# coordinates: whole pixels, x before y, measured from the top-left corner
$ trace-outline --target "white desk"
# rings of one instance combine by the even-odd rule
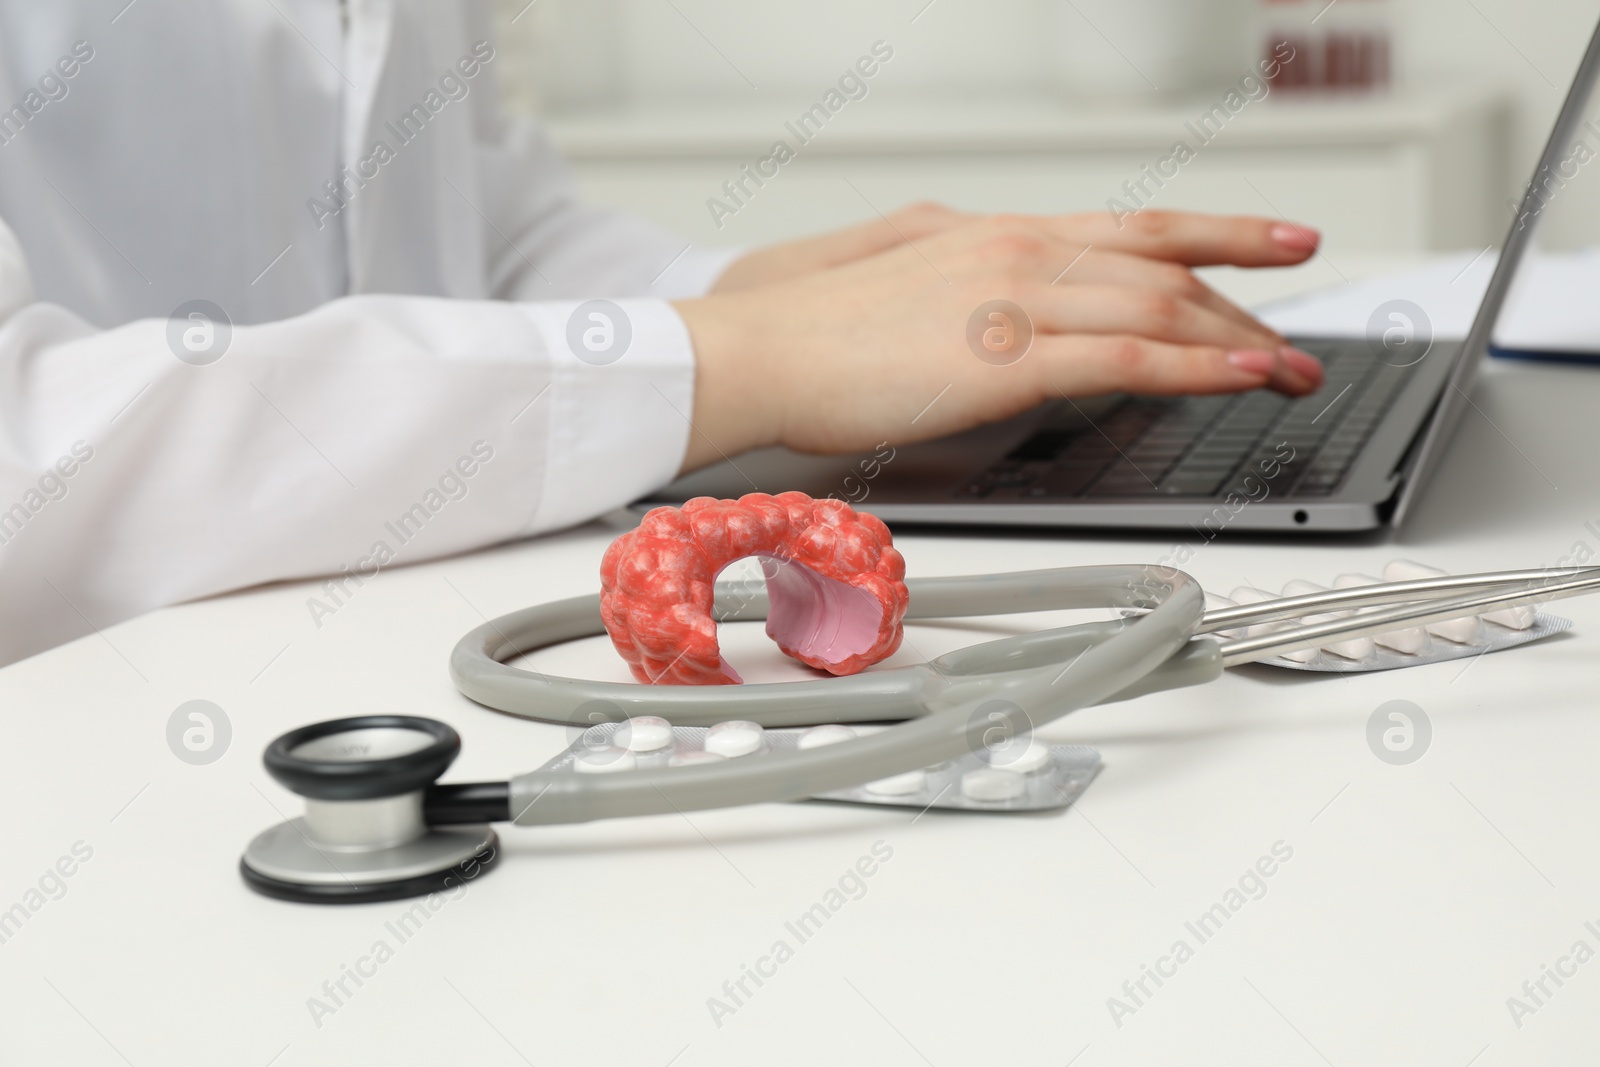
[[[159,612],[0,671],[5,848],[0,856],[0,908],[8,908],[80,840],[94,852],[0,949],[0,1063],[293,1065],[333,1063],[922,1064],[1555,1064],[1593,1060],[1600,962],[1587,962],[1517,1028],[1505,1002],[1580,939],[1600,950],[1600,860],[1593,846],[1600,750],[1600,601],[1567,601],[1574,634],[1472,663],[1342,678],[1238,672],[1209,687],[1081,713],[1046,729],[1044,736],[1099,745],[1107,767],[1076,808],[1058,816],[1005,818],[800,803],[502,834],[502,863],[401,942],[391,930],[409,903],[326,909],[273,902],[247,891],[234,868],[245,841],[295,805],[260,767],[262,746],[289,727],[346,714],[407,711],[451,721],[466,740],[454,779],[497,778],[535,766],[566,744],[563,730],[493,714],[458,697],[445,672],[449,648],[485,616],[594,589],[599,556],[614,531],[598,528],[383,574],[317,630],[305,606],[310,586],[281,586]],[[1368,570],[1401,553],[1457,570],[1554,563],[1580,542],[1600,552],[1600,371],[1496,366],[1413,526],[1392,540],[1316,543],[1217,542],[1201,550],[1189,569],[1217,589]],[[1171,539],[904,537],[898,541],[916,575],[1150,559],[1169,551]],[[181,763],[164,739],[169,714],[195,697],[219,703],[233,722],[231,749],[208,767]],[[1396,697],[1420,704],[1434,725],[1431,749],[1408,767],[1381,763],[1364,739],[1370,713]],[[879,840],[894,850],[866,887],[804,945],[784,929]],[[1280,841],[1294,854],[1203,944],[1187,928]],[[783,937],[796,951],[719,1029],[706,1004]],[[1182,938],[1195,952],[1119,1028],[1106,1004]],[[393,952],[335,1012],[315,1024],[307,1002],[384,940]],[[779,656],[749,631],[728,635],[729,656],[757,680],[786,673]],[[552,668],[624,674],[600,641],[546,654]],[[975,638],[973,633],[917,626],[909,640],[928,656]]]

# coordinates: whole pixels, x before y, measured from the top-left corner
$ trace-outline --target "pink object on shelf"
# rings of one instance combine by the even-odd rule
[[[1271,59],[1271,67],[1262,66],[1273,89],[1300,92],[1363,92],[1387,88],[1391,80],[1391,16],[1389,0],[1349,0],[1335,3],[1328,0],[1263,0],[1262,9],[1265,21],[1264,64]]]
[[[903,561],[882,521],[834,499],[815,500],[797,491],[775,495],[749,494],[734,501],[704,497],[649,511],[636,529],[613,541],[602,560],[601,616],[607,630],[637,681],[660,684],[736,684],[742,680],[721,656],[712,611],[716,575],[731,562],[754,556],[762,560],[770,603],[766,631],[787,655],[836,675],[854,674],[889,656],[900,646],[908,598]]]

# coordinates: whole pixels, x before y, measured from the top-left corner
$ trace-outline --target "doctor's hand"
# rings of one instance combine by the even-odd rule
[[[990,216],[990,220],[1035,230],[1083,249],[1134,254],[1192,267],[1225,264],[1246,267],[1286,266],[1301,263],[1314,253],[1321,236],[1313,229],[1288,222],[1254,217],[1233,217],[1149,210],[1118,219],[1108,211],[1052,216]],[[810,272],[842,265],[985,218],[932,202],[909,206],[873,221],[829,233],[754,250],[732,263],[717,281],[714,293],[731,292],[793,279]]]
[[[1043,230],[1036,219],[993,217],[957,223],[923,237],[782,281],[676,303],[694,342],[697,363],[694,420],[685,471],[755,447],[780,444],[808,452],[853,451],[932,438],[1009,417],[1051,399],[1123,392],[1150,394],[1222,393],[1269,387],[1293,396],[1311,392],[1322,382],[1321,364],[1210,291],[1181,263],[1116,250],[1085,254],[1083,243]],[[995,354],[980,340],[995,321],[1013,332],[1011,348]],[[1201,255],[1204,235],[1192,228],[1164,247]],[[985,304],[1007,300],[1022,314],[994,320]],[[1269,241],[1271,222],[1246,219]],[[1295,262],[1310,253],[1304,248],[1274,262]],[[1164,241],[1147,230],[1143,240]]]

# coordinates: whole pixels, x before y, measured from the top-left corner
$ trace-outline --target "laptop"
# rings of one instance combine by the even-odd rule
[[[1582,139],[1600,133],[1593,100],[1600,69],[1600,31],[1597,27],[1528,185],[1465,341],[1447,342],[1407,336],[1405,319],[1377,319],[1367,338],[1290,337],[1293,343],[1323,360],[1328,377],[1318,392],[1299,399],[1262,391],[1236,395],[1169,398],[1115,396],[1054,402],[1013,419],[931,442],[881,448],[863,455],[811,456],[780,449],[761,450],[684,477],[634,507],[676,504],[694,496],[737,497],[746,493],[793,490],[846,500],[893,524],[1008,526],[1353,532],[1402,523],[1438,463],[1464,411],[1502,310],[1547,209],[1574,198],[1569,188],[1594,154]],[[1567,228],[1546,223],[1542,228],[1558,238]]]

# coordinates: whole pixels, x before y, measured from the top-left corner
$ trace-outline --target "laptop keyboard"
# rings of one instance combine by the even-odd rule
[[[1275,496],[1318,497],[1334,494],[1406,381],[1406,370],[1379,361],[1364,341],[1301,345],[1324,362],[1327,377],[1322,388],[1308,397],[1292,399],[1264,391],[1215,397],[1129,398],[1090,425],[1070,402],[1056,421],[1048,423],[957,493],[963,498],[1107,500],[1123,497],[1210,498],[1246,488],[1246,477],[1269,483]]]

